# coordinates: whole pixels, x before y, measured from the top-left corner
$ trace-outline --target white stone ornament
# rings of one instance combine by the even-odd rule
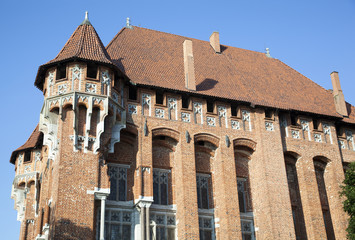
[[[137,114],[137,105],[129,104],[128,105],[128,111],[130,115]]]
[[[146,105],[150,107],[151,103],[151,95],[147,94],[142,94],[143,106]]]
[[[231,120],[231,125],[233,130],[234,129],[239,130],[240,128],[240,122],[236,120]]]
[[[118,103],[119,97],[117,93],[113,92],[112,94],[112,98],[114,101]]]
[[[176,109],[177,105],[177,99],[175,98],[168,98],[168,108],[172,110],[175,109]]]
[[[216,119],[213,117],[207,117],[207,125],[210,126],[216,126]]]
[[[195,102],[194,105],[194,113],[197,114],[202,114],[202,104],[200,103]]]
[[[89,93],[97,93],[97,85],[92,83],[86,83],[85,91]]]
[[[226,116],[227,111],[226,107],[222,106],[218,106],[218,113],[219,117],[226,117],[227,115]]]
[[[315,142],[322,142],[322,139],[320,134],[314,134],[314,138]]]
[[[60,84],[62,85],[58,85],[58,95],[59,95],[63,94],[67,92],[67,84]]]
[[[191,113],[186,113],[182,112],[181,114],[181,118],[183,122],[190,122],[191,121],[190,114]]]
[[[72,69],[72,81],[76,80],[80,80],[81,78],[81,67],[80,69],[78,65],[75,65]]]
[[[109,75],[108,71],[103,71],[102,74],[102,83],[105,84],[109,85],[111,81],[110,75]]]
[[[155,108],[155,116],[159,118],[164,118],[164,113],[166,112],[162,109],[157,108],[156,110]]]
[[[246,122],[250,122],[250,112],[245,110],[243,110],[242,113],[242,120]]]
[[[339,140],[339,144],[341,149],[346,149],[345,142],[343,140]]]
[[[265,127],[267,131],[274,131],[274,126],[272,122],[265,122]]]
[[[291,134],[293,138],[298,139],[300,139],[300,135],[298,130],[291,130]]]

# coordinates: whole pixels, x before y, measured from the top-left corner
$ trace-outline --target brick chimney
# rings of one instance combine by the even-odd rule
[[[333,87],[333,93],[336,110],[337,112],[343,116],[348,116],[344,95],[341,88],[339,79],[338,72],[334,71],[329,75],[331,75],[331,79]]]
[[[219,33],[220,32],[213,32],[210,37],[210,45],[212,46],[216,53],[221,53],[220,48]]]
[[[185,87],[190,90],[196,90],[195,73],[194,65],[194,61],[192,45],[192,41],[190,40],[185,40],[183,44],[184,60],[185,80]]]

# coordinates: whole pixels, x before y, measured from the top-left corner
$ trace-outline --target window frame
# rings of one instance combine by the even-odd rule
[[[156,240],[157,238],[157,227],[165,229],[164,230],[164,232],[165,238],[162,239],[168,239],[169,234],[169,230],[173,229],[174,231],[174,239],[171,240],[173,240],[177,239],[176,217],[176,212],[171,209],[168,210],[168,211],[161,212],[163,211],[150,211],[149,222],[150,230],[150,234],[151,240]],[[157,223],[156,218],[156,216],[164,216],[164,222],[162,223]],[[174,219],[174,223],[172,224],[168,224],[168,217],[173,217]]]
[[[107,199],[108,201],[119,202],[127,202],[127,196],[128,170],[130,167],[130,165],[121,164],[113,163],[108,163],[108,173],[110,181],[110,195],[108,195]],[[116,198],[114,199],[110,198],[111,194],[112,194],[111,189],[112,184],[111,180],[111,176],[109,174],[110,168],[112,167],[120,169],[125,169],[126,179],[124,179],[125,181],[125,200],[119,200],[119,192],[120,194],[119,183],[120,179],[117,178],[116,181]]]
[[[169,205],[169,184],[171,177],[171,171],[170,169],[154,168],[153,167],[153,204],[158,205],[162,205],[166,206]],[[166,174],[167,175],[166,192],[166,204],[162,204],[161,185],[162,185],[160,177],[162,174]],[[156,186],[154,175],[158,172],[159,174],[159,182],[157,183],[158,185],[158,199],[157,201],[154,197],[155,193],[154,189],[156,189],[154,186]]]
[[[196,173],[196,179],[197,197],[198,209],[210,209],[210,203],[209,199],[211,194],[210,192],[210,188],[211,174],[200,173]],[[202,178],[200,177],[207,178],[207,208],[202,207],[203,203],[202,190],[200,186],[199,187],[199,182],[198,178]]]

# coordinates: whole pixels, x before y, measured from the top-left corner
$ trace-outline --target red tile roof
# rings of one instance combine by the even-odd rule
[[[16,159],[16,156],[18,152],[33,148],[37,147],[41,138],[41,132],[39,131],[39,127],[38,124],[28,139],[22,146],[18,148],[14,151],[13,152],[10,158],[10,162],[14,164]]]
[[[341,118],[336,111],[332,94],[323,88],[279,60],[267,57],[263,53],[222,45],[220,54],[215,53],[209,42],[138,27],[131,29],[123,28],[106,47],[114,64],[118,67],[134,82],[138,84],[194,93],[209,96],[252,103],[258,105],[288,110],[293,110]],[[191,91],[185,88],[183,49],[183,42],[187,39],[192,39],[196,81],[196,91]],[[355,124],[355,116],[351,115],[349,121]]]
[[[79,25],[57,56],[54,59],[39,67],[38,73],[35,81],[35,85],[41,89],[43,88],[43,84],[44,78],[42,74],[44,73],[45,69],[57,63],[75,59],[78,60],[84,60],[93,61],[104,64],[108,64],[112,65],[112,61],[96,31],[92,25],[88,22],[84,22],[80,25]]]

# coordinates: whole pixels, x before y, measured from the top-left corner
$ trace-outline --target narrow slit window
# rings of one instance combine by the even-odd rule
[[[183,95],[182,98],[182,108],[188,109],[189,107],[189,98],[185,95]]]
[[[109,166],[108,173],[110,177],[110,194],[108,198],[108,200],[119,201],[127,201],[127,168],[123,167],[113,166]]]
[[[231,115],[235,117],[237,116],[237,106],[233,104],[232,106],[231,104]]]
[[[213,113],[214,109],[214,105],[213,101],[209,100],[207,100],[207,112],[212,113]]]
[[[168,170],[158,169],[154,169],[153,172],[153,194],[154,204],[167,205],[168,205],[168,188],[169,178],[169,174]]]

